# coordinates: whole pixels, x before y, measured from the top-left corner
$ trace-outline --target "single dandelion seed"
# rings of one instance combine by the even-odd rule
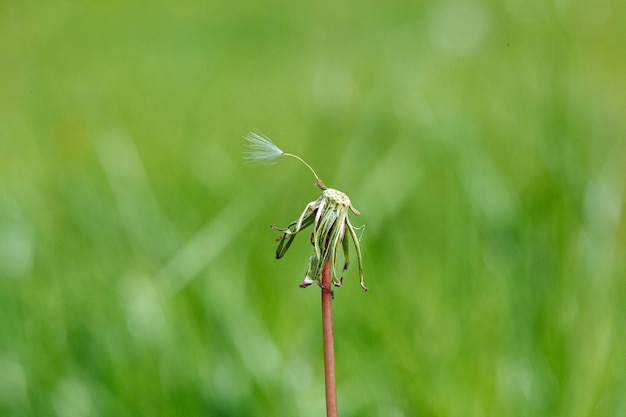
[[[256,162],[269,164],[273,164],[279,162],[276,160],[284,155],[284,152],[278,147],[268,138],[262,135],[252,132],[251,132],[243,138],[248,142],[247,146],[248,150],[244,151],[242,158],[248,162],[256,163]]]
[[[296,235],[308,226],[313,225],[311,240],[315,250],[309,259],[309,264],[303,282],[299,285],[304,288],[315,282],[322,287],[322,270],[327,261],[331,261],[331,283],[338,287],[342,285],[343,276],[339,277],[336,271],[337,255],[341,248],[344,255],[344,262],[343,271],[347,270],[349,263],[349,243],[348,239],[352,239],[356,250],[361,286],[365,290],[369,289],[364,285],[362,256],[360,246],[360,238],[356,232],[364,227],[354,227],[349,220],[348,211],[352,211],[357,216],[361,214],[354,207],[346,194],[338,190],[326,187],[311,166],[298,156],[284,152],[265,136],[250,132],[245,138],[248,142],[248,149],[244,154],[244,159],[250,162],[276,163],[279,157],[286,156],[293,157],[302,163],[312,172],[316,179],[318,187],[322,190],[322,194],[318,199],[307,204],[300,217],[292,222],[285,228],[271,227],[283,234],[277,239],[279,243],[276,253],[276,259],[282,258],[291,245]]]
[[[294,154],[286,153],[277,146],[267,137],[261,134],[253,132],[251,132],[243,138],[248,142],[247,146],[247,150],[243,152],[243,159],[248,162],[255,163],[274,164],[278,162],[278,159],[284,156],[295,158],[306,166],[313,174],[315,176],[317,185],[323,190],[327,188],[323,183],[311,166],[298,156]]]

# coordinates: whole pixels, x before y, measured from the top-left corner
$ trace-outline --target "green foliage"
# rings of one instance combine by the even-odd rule
[[[341,416],[626,416],[626,345],[625,214],[626,4],[622,2],[365,2],[358,5],[346,2],[46,2],[4,1],[0,14],[0,416],[320,416],[324,409],[319,294],[299,288],[312,247],[298,238],[280,264],[274,258],[277,233],[268,226],[285,224],[320,193],[308,172],[295,162],[261,167],[241,164],[242,136],[255,127],[313,165],[328,186],[347,192],[367,227],[361,240],[368,293],[358,287],[356,268],[348,270],[334,302],[339,408]]]

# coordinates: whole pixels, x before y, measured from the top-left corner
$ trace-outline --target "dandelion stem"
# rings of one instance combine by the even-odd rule
[[[322,319],[323,335],[324,357],[325,379],[326,405],[327,417],[338,417],[336,385],[335,366],[334,343],[334,335],[332,319],[332,300],[331,277],[331,259],[329,258],[325,264],[322,273],[322,287],[321,291],[322,305]]]

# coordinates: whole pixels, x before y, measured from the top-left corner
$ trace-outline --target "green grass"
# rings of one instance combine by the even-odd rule
[[[288,159],[275,166],[246,166],[240,159],[244,133],[259,128],[285,150],[305,157],[328,186],[345,191],[363,215],[352,223],[367,225],[362,239],[368,293],[360,290],[356,265],[352,265],[334,303],[339,411],[341,416],[625,416],[626,226],[625,220],[626,110],[626,7],[618,2],[539,3],[389,2],[292,4],[287,2],[210,3],[4,2],[0,12],[0,416],[321,416],[324,410],[319,290],[299,289],[311,250],[305,238],[297,238],[285,259],[273,260],[277,234],[268,226],[289,224],[319,193],[307,169]]]

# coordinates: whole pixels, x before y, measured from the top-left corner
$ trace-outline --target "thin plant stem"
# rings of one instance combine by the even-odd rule
[[[283,152],[283,156],[287,156],[292,157],[298,160],[306,166],[313,174],[318,181],[319,179],[319,178],[317,174],[311,166],[301,158],[298,156],[297,155]]]
[[[325,383],[327,417],[338,417],[335,366],[334,343],[334,335],[332,319],[332,299],[331,276],[331,259],[329,257],[324,266],[322,273],[322,287],[321,291],[323,339],[324,353]]]

